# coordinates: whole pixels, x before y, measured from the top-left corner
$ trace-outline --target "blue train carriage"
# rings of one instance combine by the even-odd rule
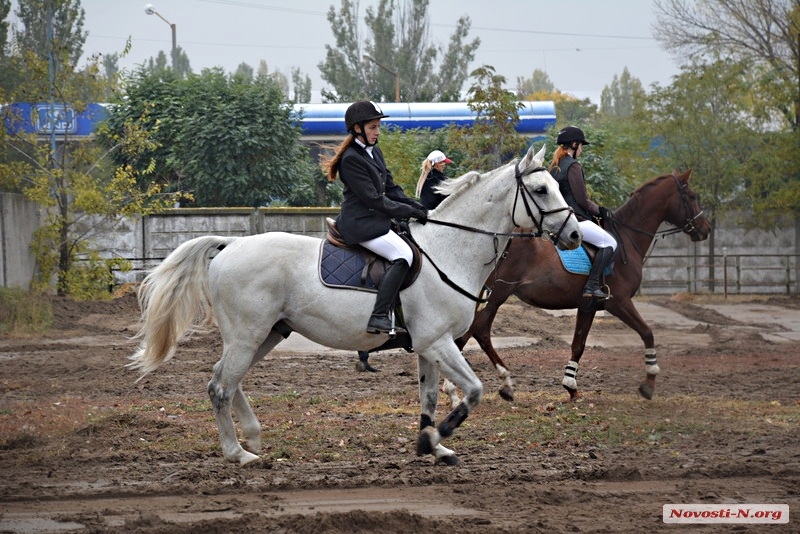
[[[446,127],[451,124],[462,126],[469,126],[474,122],[475,114],[465,102],[420,102],[418,103],[385,103],[379,104],[384,113],[390,116],[381,122],[388,127],[396,127],[404,131],[417,128],[429,128],[434,130]],[[301,117],[300,124],[303,141],[332,141],[343,138],[346,134],[344,123],[344,113],[350,103],[340,104],[294,104],[295,112]],[[542,138],[546,133],[547,129],[556,122],[556,113],[554,101],[521,101],[523,106],[519,111],[520,120],[517,126],[518,133],[534,138]]]
[[[95,132],[97,123],[106,119],[108,104],[100,103],[89,103],[85,110],[76,110],[70,104],[58,103],[11,103],[3,107],[3,118],[6,129],[9,133],[34,133],[41,137],[60,136],[62,140],[72,138],[89,138]],[[419,102],[415,103],[381,103],[381,108],[389,117],[383,121],[385,125],[406,130],[420,128],[440,129],[452,124],[467,126],[474,122],[475,115],[465,102]],[[294,104],[296,115],[301,117],[299,124],[304,142],[327,141],[336,141],[345,137],[344,114],[350,103],[336,104]],[[555,123],[556,115],[554,101],[521,101],[523,106],[519,111],[518,133],[537,139],[544,136],[548,127]]]

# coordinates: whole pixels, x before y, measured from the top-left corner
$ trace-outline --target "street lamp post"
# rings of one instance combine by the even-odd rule
[[[394,79],[395,91],[395,102],[400,102],[400,94],[399,77],[399,73],[390,69],[377,61],[369,54],[365,53],[362,58],[366,61],[370,61],[376,64],[377,66],[393,75]]]
[[[149,15],[155,15],[162,19],[166,23],[170,26],[171,30],[172,38],[172,66],[174,71],[176,71],[177,54],[176,31],[176,24],[170,22],[159,13],[157,12],[152,4],[147,4],[145,7],[145,13]]]

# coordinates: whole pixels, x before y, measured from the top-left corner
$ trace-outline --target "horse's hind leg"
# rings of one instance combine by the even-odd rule
[[[638,390],[641,396],[649,400],[654,396],[656,376],[660,371],[657,361],[653,331],[641,316],[631,301],[625,301],[608,310],[627,325],[638,333],[645,347],[644,357],[646,373],[645,379],[639,386]]]
[[[246,451],[255,454],[259,454],[261,447],[261,426],[253,411],[240,383],[235,392],[232,403],[232,408],[239,422],[242,436],[242,440],[241,444]],[[249,367],[250,368],[263,359],[268,352],[284,339],[282,335],[273,331],[262,344],[256,352]]]
[[[253,412],[241,387],[242,380],[251,366],[262,359],[282,338],[277,332],[273,332],[256,348],[239,339],[224,343],[222,359],[215,364],[212,378],[208,385],[208,392],[215,414],[223,455],[226,460],[244,466],[258,460],[259,456],[245,450],[238,441],[232,415],[232,406],[235,410],[240,421],[247,446],[256,450],[260,449],[260,425]]]

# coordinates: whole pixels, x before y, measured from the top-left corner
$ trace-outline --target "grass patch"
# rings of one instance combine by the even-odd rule
[[[16,287],[11,288],[0,288],[0,334],[8,334],[18,336],[37,334],[45,331],[52,323],[52,310],[48,298],[43,294],[29,291]]]

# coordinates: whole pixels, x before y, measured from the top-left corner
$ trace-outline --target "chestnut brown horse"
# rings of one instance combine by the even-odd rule
[[[506,400],[513,400],[513,387],[508,368],[492,346],[491,327],[499,307],[512,295],[530,305],[546,309],[578,309],[571,350],[571,359],[566,366],[562,385],[569,391],[571,401],[581,396],[576,379],[578,367],[596,312],[604,309],[638,333],[644,344],[645,380],[639,385],[639,394],[650,400],[654,393],[656,376],[659,372],[653,332],[634,306],[632,299],[641,285],[643,263],[655,237],[681,232],[690,236],[693,242],[708,238],[711,227],[699,206],[697,196],[689,184],[691,170],[679,174],[660,176],[638,187],[624,204],[614,212],[612,220],[604,222],[606,229],[616,236],[618,244],[613,272],[604,279],[612,296],[609,300],[587,299],[581,295],[588,276],[567,272],[555,247],[546,239],[512,239],[504,258],[485,283],[493,290],[485,307],[478,311],[468,332],[456,342],[460,350],[473,336],[488,356],[505,382],[499,394]],[[445,383],[444,389],[453,401],[457,397],[451,384]],[[668,223],[675,228],[659,231],[662,222]]]

